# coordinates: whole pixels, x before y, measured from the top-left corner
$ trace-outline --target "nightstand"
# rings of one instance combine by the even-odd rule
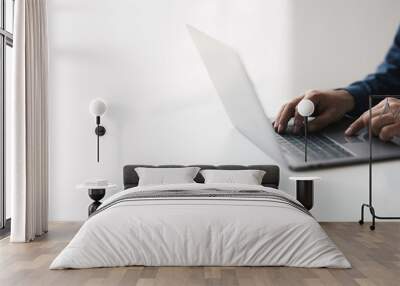
[[[292,180],[296,181],[296,198],[307,210],[311,210],[313,208],[314,200],[314,181],[320,179],[320,177],[289,177],[290,180]]]
[[[97,186],[82,184],[81,184],[77,186],[77,189],[84,189],[88,190],[88,194],[90,198],[94,201],[93,203],[89,205],[88,210],[88,216],[90,216],[101,204],[100,200],[105,196],[106,190],[113,189],[117,187],[115,184],[110,184],[103,186]]]

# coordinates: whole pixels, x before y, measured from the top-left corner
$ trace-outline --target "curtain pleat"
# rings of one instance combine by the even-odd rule
[[[10,240],[14,242],[25,242],[30,241],[46,232],[48,228],[48,140],[47,104],[48,64],[47,29],[46,0],[22,0],[16,1],[15,14],[15,37],[14,52],[15,58],[13,103],[15,104],[13,109],[14,115],[12,124],[16,129],[14,141],[17,147],[13,150],[11,176],[12,207],[11,234]]]

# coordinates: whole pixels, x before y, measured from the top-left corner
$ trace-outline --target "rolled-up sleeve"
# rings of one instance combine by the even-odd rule
[[[400,26],[399,26],[393,43],[385,57],[383,63],[379,65],[375,73],[368,75],[364,80],[355,82],[345,88],[354,98],[355,102],[355,107],[349,114],[353,116],[358,116],[368,109],[368,95],[400,95]]]

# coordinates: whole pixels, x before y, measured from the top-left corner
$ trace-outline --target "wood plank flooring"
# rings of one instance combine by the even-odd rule
[[[48,270],[48,266],[54,258],[65,246],[80,227],[81,223],[51,223],[49,234],[32,243],[26,244],[10,244],[7,238],[0,241],[0,286],[17,286],[21,285],[38,286],[54,285],[59,286],[66,285],[70,286],[81,285],[87,286],[92,285],[98,286],[103,285],[169,286],[192,285],[206,286],[221,285],[231,286],[296,285],[355,285],[368,286],[372,285],[383,286],[400,285],[400,222],[378,222],[376,231],[372,232],[368,229],[368,225],[360,226],[356,223],[323,223],[322,225],[332,239],[345,254],[352,264],[353,268],[348,270],[334,269],[311,269],[280,267],[132,267],[79,270]]]

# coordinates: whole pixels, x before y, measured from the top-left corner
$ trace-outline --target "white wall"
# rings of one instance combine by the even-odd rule
[[[88,178],[103,177],[122,186],[122,166],[131,163],[162,164],[168,163],[187,164],[193,163],[216,164],[267,164],[273,162],[233,129],[225,114],[205,69],[185,29],[185,24],[189,23],[234,46],[240,51],[263,102],[265,110],[271,114],[286,100],[308,88],[342,86],[372,70],[382,58],[392,38],[398,21],[399,1],[393,0],[312,1],[308,0],[241,1],[237,0],[192,0],[148,1],[130,0],[50,0],[48,4],[50,48],[50,220],[84,220],[90,200],[85,192],[76,190],[75,185]],[[324,178],[317,184],[316,203],[313,213],[321,220],[353,220],[358,218],[360,202],[366,198],[366,165],[314,173]],[[397,202],[383,204],[386,197],[400,199],[400,195],[388,184],[397,183],[395,176],[383,171],[393,167],[397,167],[398,163],[387,163],[376,168],[376,192],[377,206],[388,214],[395,214]],[[101,140],[101,164],[95,162],[94,118],[88,113],[89,101],[97,96],[107,100],[109,108],[102,121],[108,132]],[[293,193],[294,185],[287,180],[288,172],[283,170],[281,187]]]

